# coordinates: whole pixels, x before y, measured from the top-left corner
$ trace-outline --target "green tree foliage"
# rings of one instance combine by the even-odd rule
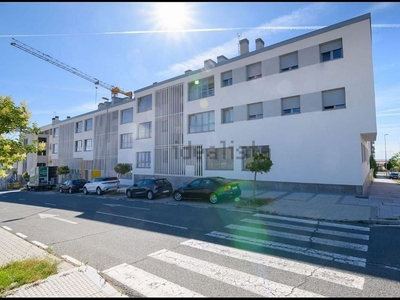
[[[389,170],[399,171],[400,169],[400,152],[396,153],[391,157],[388,164]]]
[[[62,177],[62,182],[64,178],[64,175],[66,175],[70,173],[70,170],[68,166],[59,166],[57,169],[56,173],[57,175],[61,175]]]
[[[253,194],[253,200],[255,200],[256,180],[257,173],[263,174],[264,173],[268,173],[270,170],[273,164],[269,157],[265,154],[257,152],[256,152],[253,157],[251,162],[247,163],[245,167],[254,173]]]
[[[26,135],[35,135],[39,134],[40,130],[36,123],[31,123],[30,120],[31,114],[27,107],[26,101],[21,102],[20,106],[16,106],[10,96],[4,97],[0,95],[0,164],[0,178],[7,176],[7,172],[13,168],[14,163],[24,160],[28,153],[35,153],[43,151],[45,148],[45,143],[40,143],[36,140],[32,140],[32,144],[25,145],[24,142]]]
[[[373,169],[373,176],[375,179],[379,168],[374,157],[372,156],[374,155],[370,155],[370,168]]]
[[[131,164],[125,163],[119,163],[114,167],[114,171],[118,174],[123,175],[131,171],[132,167],[131,168]]]
[[[24,172],[22,175],[22,177],[25,181],[29,181],[30,175],[29,176],[28,172]]]

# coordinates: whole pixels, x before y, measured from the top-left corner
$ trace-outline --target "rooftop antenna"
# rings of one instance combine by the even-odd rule
[[[241,33],[237,33],[238,43],[238,57],[240,54],[240,41]]]

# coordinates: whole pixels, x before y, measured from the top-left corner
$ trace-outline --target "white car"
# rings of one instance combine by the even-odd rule
[[[83,193],[86,195],[90,193],[96,193],[97,195],[101,195],[104,193],[109,192],[116,191],[119,189],[120,183],[119,179],[116,177],[98,177],[86,183],[83,188]]]

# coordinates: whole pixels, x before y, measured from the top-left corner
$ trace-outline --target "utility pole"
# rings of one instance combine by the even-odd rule
[[[389,134],[384,134],[385,151],[385,172],[386,176],[388,175],[387,172],[387,163],[386,148],[386,136]]]

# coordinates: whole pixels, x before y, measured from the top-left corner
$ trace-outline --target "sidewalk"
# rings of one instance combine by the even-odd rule
[[[323,194],[296,192],[266,191],[258,191],[255,197],[270,198],[276,199],[273,203],[252,209],[256,212],[273,214],[292,217],[306,218],[322,220],[373,223],[394,225],[400,224],[400,181],[387,179],[379,175],[374,180],[365,196],[353,196],[333,194]],[[7,297],[127,297],[104,279],[99,271],[68,256],[58,257],[49,253],[40,243],[33,243],[9,231],[5,225],[0,230],[0,265],[3,266],[12,261],[16,261],[34,257],[55,259],[60,262],[58,274],[33,284],[26,285],[12,291]],[[231,204],[216,204],[216,207],[223,209],[236,209],[235,202]],[[242,197],[252,197],[253,190],[249,189],[243,189]],[[119,194],[110,197],[126,198],[122,189]],[[169,203],[175,203],[174,199],[163,199],[159,201]],[[179,202],[179,205],[192,205],[191,201]],[[204,205],[214,205],[205,202]]]

